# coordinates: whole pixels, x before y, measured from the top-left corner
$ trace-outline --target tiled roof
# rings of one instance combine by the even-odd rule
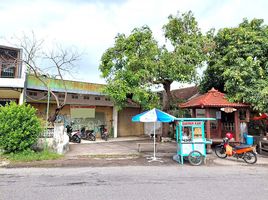
[[[194,95],[196,95],[198,92],[198,88],[196,86],[192,86],[192,87],[183,88],[174,90],[171,91],[171,93],[173,97],[174,98],[187,100]]]
[[[213,88],[211,90],[204,94],[191,99],[185,103],[179,104],[179,107],[183,108],[200,107],[198,108],[211,107],[249,107],[249,105],[247,104],[241,103],[237,103],[229,102],[224,93],[222,93],[217,90]]]

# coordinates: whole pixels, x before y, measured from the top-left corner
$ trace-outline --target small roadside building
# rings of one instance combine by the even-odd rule
[[[204,117],[208,118],[212,117],[217,119],[214,121],[206,121],[206,137],[216,142],[220,140],[224,137],[227,132],[233,133],[236,141],[241,141],[242,137],[243,137],[243,133],[247,133],[247,129],[249,120],[249,105],[242,103],[235,103],[228,101],[224,93],[222,93],[217,90],[213,88],[206,93],[202,95],[197,96],[184,103],[179,104],[179,108],[190,109],[192,117]]]
[[[109,133],[113,133],[113,137],[134,136],[140,136],[144,134],[144,129],[143,124],[136,123],[132,123],[131,118],[142,111],[139,106],[130,104],[125,108],[119,111],[116,108],[111,100],[102,91],[105,85],[78,81],[64,80],[67,91],[67,99],[66,104],[60,112],[60,117],[65,121],[74,121],[76,130],[84,127],[88,130],[91,130],[100,125],[106,125]],[[36,108],[38,116],[46,121],[46,115],[48,109],[49,111],[49,115],[55,111],[56,105],[56,101],[53,96],[48,95],[47,89],[43,83],[33,75],[28,75],[26,81],[26,102],[30,104]],[[50,89],[58,96],[59,100],[63,101],[65,97],[65,89],[64,85],[60,79],[48,79]]]

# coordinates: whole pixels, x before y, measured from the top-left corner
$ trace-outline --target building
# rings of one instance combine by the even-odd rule
[[[247,132],[250,110],[249,112],[250,105],[242,103],[229,102],[224,93],[222,93],[217,90],[213,88],[211,90],[204,94],[189,99],[187,102],[179,104],[179,108],[186,108],[191,109],[192,113],[192,117],[209,118],[216,118],[216,121],[206,121],[206,137],[214,140],[215,141],[221,140],[228,131],[234,133],[235,139],[237,141],[241,141],[243,134]]]
[[[176,99],[180,101],[186,101],[193,97],[194,96],[198,94],[198,87],[196,86],[190,86],[192,87],[188,87],[172,90],[171,93],[173,98]]]
[[[141,112],[141,109],[136,105],[129,103],[128,107],[122,110],[118,111],[109,98],[104,94],[101,91],[104,86],[105,85],[83,82],[64,80],[68,92],[66,105],[60,113],[60,117],[67,121],[67,120],[75,122],[77,128],[84,126],[88,129],[93,129],[97,126],[103,124],[107,126],[108,130],[113,132],[113,137],[132,136],[139,136],[144,134],[144,128],[142,123],[134,123],[131,121],[131,117]],[[0,105],[4,105],[11,101],[21,104],[26,101],[37,109],[37,113],[40,118],[47,119],[47,109],[50,116],[55,110],[56,104],[54,97],[49,97],[47,90],[49,90],[35,77],[31,75],[26,76],[25,69],[22,63],[22,49],[4,46],[0,45]],[[58,96],[59,100],[63,100],[64,96],[65,88],[61,80],[55,79],[48,79],[50,90],[54,91]]]
[[[106,125],[110,133],[113,132],[113,137],[132,136],[139,136],[144,134],[143,123],[134,123],[131,121],[131,117],[141,112],[141,109],[136,105],[129,104],[128,107],[122,110],[118,111],[109,98],[101,92],[104,86],[101,84],[64,80],[65,85],[67,89],[67,99],[66,104],[60,114],[60,118],[67,122],[74,121],[75,127],[77,129],[84,127],[89,130],[92,130],[100,125]],[[26,97],[26,101],[36,108],[38,111],[38,116],[46,121],[47,115],[47,108],[50,114],[54,112],[56,107],[56,102],[54,97],[48,95],[46,86],[37,78],[32,75],[27,75],[26,88],[27,88]],[[63,101],[65,89],[64,85],[60,79],[47,79],[50,89],[57,94],[59,100]]]
[[[22,55],[22,50],[17,48],[9,47],[0,45],[0,105],[4,105],[10,101],[14,101],[21,104],[24,100],[25,96],[24,97],[25,77],[25,69],[24,69],[21,61]]]

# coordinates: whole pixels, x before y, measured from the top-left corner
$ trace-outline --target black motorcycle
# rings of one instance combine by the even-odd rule
[[[81,130],[81,138],[86,140],[95,141],[96,140],[96,136],[94,130],[86,130],[86,129],[84,126]]]
[[[81,143],[81,136],[80,131],[73,131],[72,125],[74,124],[72,122],[71,124],[66,126],[67,132],[68,137],[69,135],[69,142]]]
[[[106,127],[105,129],[105,125],[101,125],[100,124],[99,129],[101,135],[101,139],[102,139],[106,141],[108,140],[108,131]]]

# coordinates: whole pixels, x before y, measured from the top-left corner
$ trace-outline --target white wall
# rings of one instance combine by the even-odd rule
[[[24,80],[25,82],[24,78],[0,78],[0,87],[13,88],[24,88]]]

